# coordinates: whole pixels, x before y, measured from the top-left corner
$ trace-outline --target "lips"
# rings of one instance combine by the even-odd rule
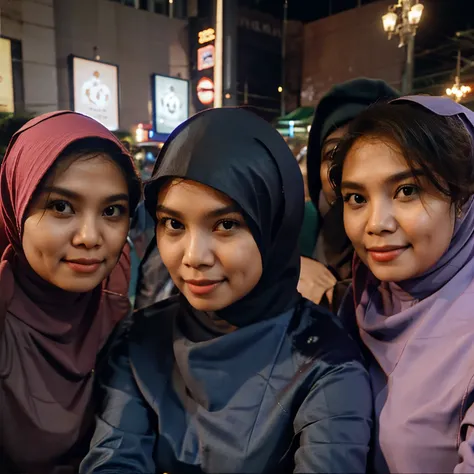
[[[97,259],[83,258],[77,259],[64,259],[63,262],[72,270],[77,273],[93,273],[99,269],[104,260]]]
[[[195,295],[200,296],[207,295],[213,292],[224,280],[213,280],[204,279],[200,280],[185,280],[185,283],[190,291]]]
[[[394,260],[400,256],[409,246],[395,246],[387,246],[375,247],[367,248],[367,252],[374,261],[380,263],[385,263],[390,262]]]

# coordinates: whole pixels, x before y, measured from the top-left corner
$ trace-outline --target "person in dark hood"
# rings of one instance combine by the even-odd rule
[[[145,204],[157,223],[156,237],[161,257],[181,294],[136,313],[136,319],[126,338],[114,348],[107,375],[102,381],[105,402],[90,451],[81,466],[81,474],[173,472],[186,473],[262,473],[317,472],[365,473],[371,430],[372,403],[368,376],[357,348],[335,316],[301,297],[297,291],[300,261],[298,243],[304,208],[303,180],[298,165],[281,136],[268,123],[253,114],[237,108],[212,109],[196,115],[175,130],[163,148],[162,163],[145,190]]]
[[[345,133],[350,122],[363,111],[376,102],[387,101],[399,97],[398,93],[383,81],[364,78],[358,78],[334,86],[321,100],[316,109],[313,124],[310,131],[307,155],[307,177],[310,196],[320,215],[319,233],[313,259],[302,257],[300,282],[298,288],[301,294],[316,303],[320,303],[334,311],[337,310],[350,282],[353,248],[344,230],[342,215],[342,202],[337,199],[328,178],[328,172],[333,150]]]

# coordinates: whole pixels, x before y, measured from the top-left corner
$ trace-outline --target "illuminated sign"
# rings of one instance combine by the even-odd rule
[[[154,129],[157,133],[168,134],[172,131],[189,117],[189,81],[178,78],[159,75],[152,75],[153,99],[153,123]]]
[[[198,59],[197,66],[199,72],[206,69],[213,68],[215,63],[215,49],[214,45],[209,45],[202,47],[197,50]]]
[[[215,30],[212,28],[208,28],[208,29],[200,31],[198,34],[198,40],[199,44],[204,44],[215,40]]]
[[[0,112],[14,113],[14,97],[13,78],[12,65],[11,44],[10,40],[4,38],[0,38]]]
[[[72,77],[73,96],[72,106],[73,110],[93,118],[112,131],[119,129],[119,106],[118,83],[118,67],[114,65],[73,56],[70,65]]]
[[[199,80],[197,87],[197,95],[199,100],[202,104],[207,105],[213,104],[214,100],[214,82],[210,78],[204,77]]]

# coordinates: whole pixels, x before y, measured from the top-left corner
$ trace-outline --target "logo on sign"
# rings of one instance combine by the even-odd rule
[[[208,69],[214,67],[215,63],[214,56],[215,58],[215,49],[214,45],[208,45],[198,49],[197,54],[198,52],[198,71]]]
[[[200,31],[198,34],[198,40],[199,44],[204,44],[215,40],[215,30],[212,28],[208,28],[208,29]]]
[[[84,83],[82,89],[82,93],[83,103],[87,104],[91,104],[102,109],[106,108],[109,102],[111,95],[109,87],[105,84],[101,82],[100,77],[100,73],[97,71],[95,71],[92,77]]]

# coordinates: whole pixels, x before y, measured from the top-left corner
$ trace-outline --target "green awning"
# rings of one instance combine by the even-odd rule
[[[301,125],[305,124],[307,125],[311,125],[313,120],[315,109],[312,107],[300,107],[286,115],[277,119],[276,121],[278,125],[288,125],[291,120],[296,124]]]
[[[315,111],[313,107],[300,107],[288,114],[275,120],[273,123],[276,129],[284,136],[288,136],[292,137],[299,136],[307,137],[310,127],[312,124]]]

